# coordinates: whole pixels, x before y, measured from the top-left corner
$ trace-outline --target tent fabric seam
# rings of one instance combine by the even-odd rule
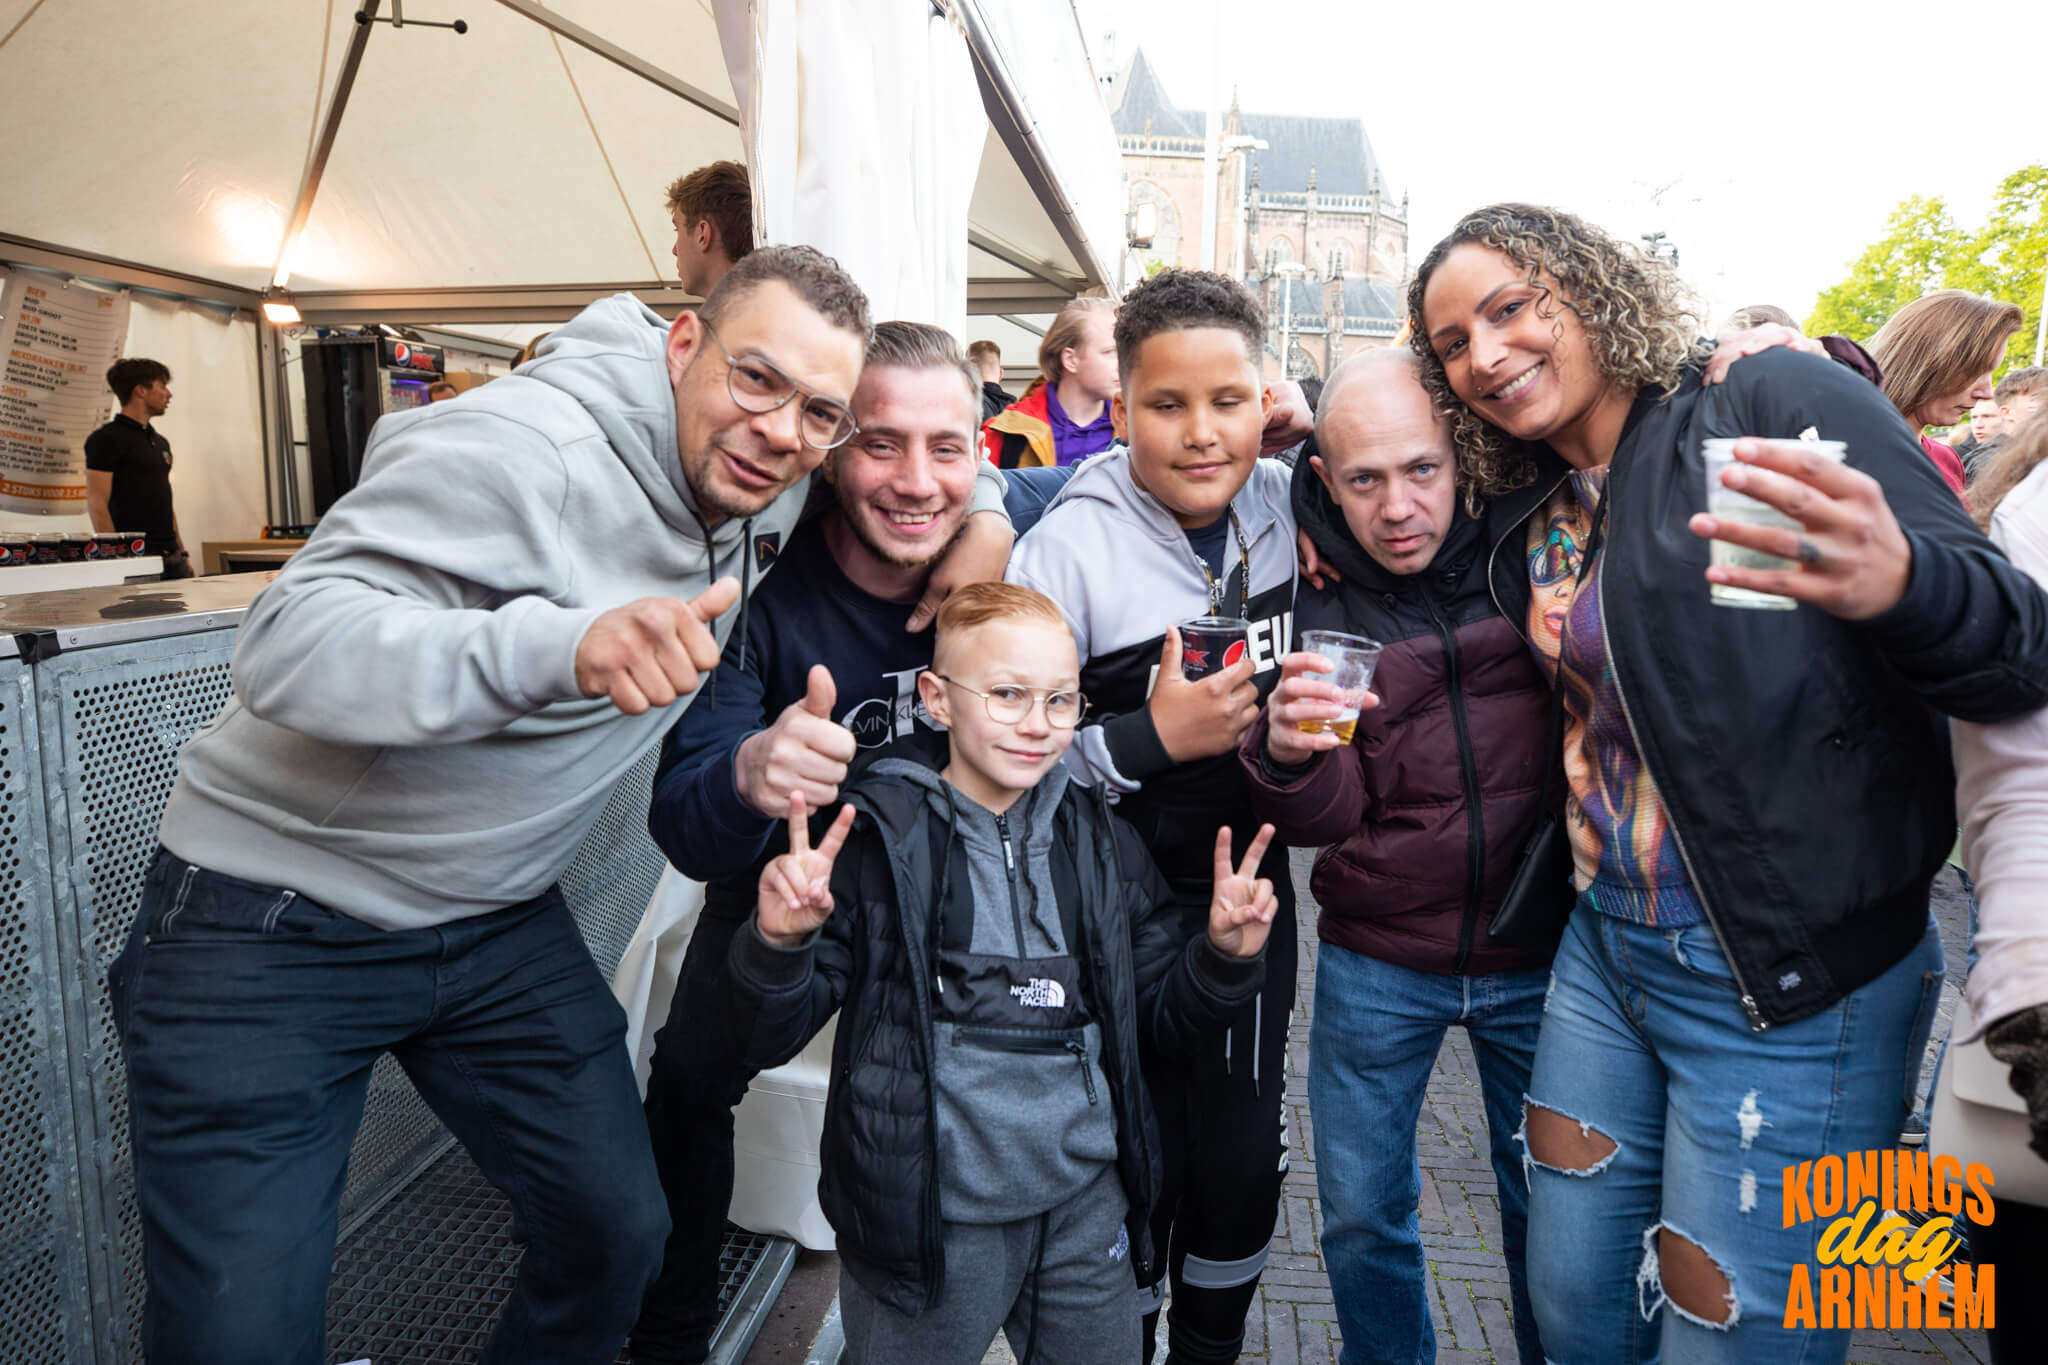
[[[549,29],[549,36],[596,147],[650,267],[650,275],[657,279],[661,278],[661,271],[654,259],[630,200],[627,196],[602,137],[597,129],[562,46],[560,35]]]

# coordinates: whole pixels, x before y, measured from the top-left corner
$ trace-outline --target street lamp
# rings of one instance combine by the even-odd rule
[[[1292,280],[1308,275],[1307,267],[1300,262],[1288,261],[1275,264],[1268,273],[1282,281],[1283,305],[1281,331],[1281,342],[1282,380],[1290,378],[1289,371],[1291,355]]]

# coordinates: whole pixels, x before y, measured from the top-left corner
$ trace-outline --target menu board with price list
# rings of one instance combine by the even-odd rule
[[[33,271],[9,272],[0,288],[0,508],[19,512],[72,515],[85,512],[84,441],[107,418],[113,403],[104,373],[117,357],[127,334],[130,300],[127,290],[111,293]]]

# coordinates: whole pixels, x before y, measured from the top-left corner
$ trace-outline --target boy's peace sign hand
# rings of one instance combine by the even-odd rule
[[[1208,932],[1211,942],[1226,955],[1247,960],[1262,951],[1278,906],[1271,880],[1257,877],[1257,870],[1275,831],[1271,824],[1263,824],[1251,842],[1241,865],[1233,869],[1231,862],[1232,842],[1229,827],[1219,827],[1215,847],[1214,882]]]
[[[790,850],[764,866],[757,895],[757,926],[763,938],[776,947],[795,948],[824,923],[834,909],[830,881],[832,867],[852,825],[855,813],[852,805],[843,805],[815,851],[810,846],[806,804],[801,792],[790,792],[788,819]]]

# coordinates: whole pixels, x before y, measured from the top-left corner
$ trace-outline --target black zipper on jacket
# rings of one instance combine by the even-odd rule
[[[1706,891],[1687,849],[1676,812],[1665,802],[1665,814],[1693,891],[1699,901],[1702,912],[1730,969],[1745,1013],[1753,1031],[1761,1033],[1769,1028],[1745,979],[1711,907]],[[1607,594],[1604,584],[1598,586],[1602,645],[1607,667],[1613,673],[1617,697],[1621,700],[1623,716],[1638,757],[1660,794],[1666,789],[1664,778],[1655,770],[1649,751],[1644,747],[1629,704],[1623,677],[1607,626]],[[1610,463],[1606,496],[1614,496],[1615,471]]]
[[[1462,686],[1461,662],[1454,631],[1442,616],[1426,586],[1418,593],[1442,643],[1446,666],[1446,683],[1457,742],[1465,799],[1468,840],[1466,892],[1452,974],[1465,974],[1476,933],[1484,880],[1485,839],[1482,803]]]
[[[1006,813],[997,815],[996,824],[1004,855],[1009,903],[1013,924],[1016,956],[1021,959],[1027,956],[1023,923],[1017,887],[1017,869]]]

